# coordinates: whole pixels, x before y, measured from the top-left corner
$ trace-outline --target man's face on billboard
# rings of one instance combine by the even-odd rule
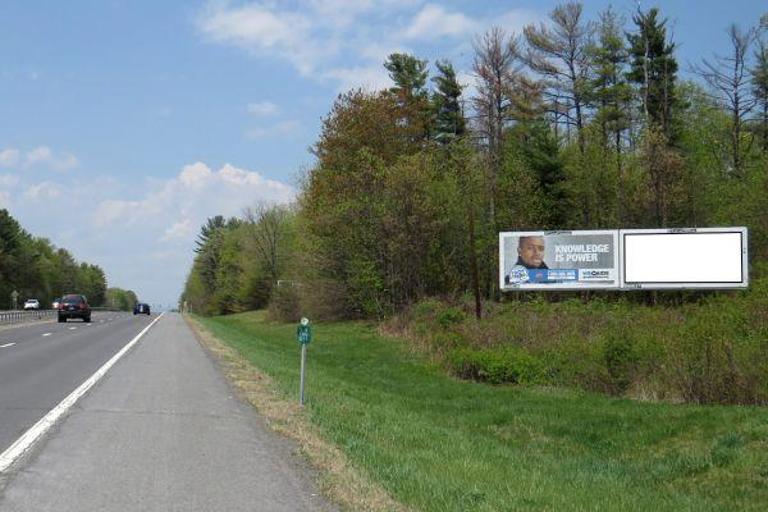
[[[540,236],[532,236],[528,237],[521,237],[518,248],[518,255],[525,265],[529,267],[539,267],[543,262],[545,246],[544,243],[544,238]]]

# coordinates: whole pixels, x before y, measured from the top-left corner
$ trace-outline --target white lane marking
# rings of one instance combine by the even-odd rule
[[[44,333],[42,336],[45,337],[50,336],[53,334],[51,333]]]
[[[61,416],[65,413],[95,384],[99,381],[116,362],[136,344],[163,315],[161,314],[158,318],[148,325],[90,377],[28,430],[7,449],[0,456],[0,475],[9,467],[44,434],[52,427]]]
[[[69,330],[75,330],[78,328],[76,327],[69,327]]]
[[[15,345],[15,342],[10,342],[12,343],[8,343],[1,345],[0,344],[0,348],[5,348],[10,347]]]

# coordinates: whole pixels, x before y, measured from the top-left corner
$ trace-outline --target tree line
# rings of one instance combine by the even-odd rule
[[[297,202],[290,206],[262,205],[237,219],[212,218],[203,227],[182,299],[195,311],[214,314],[274,305],[292,317],[300,310],[327,318],[383,317],[427,296],[473,295],[479,315],[482,301],[498,300],[498,231],[526,230],[745,225],[750,229],[750,255],[753,262],[768,257],[768,72],[768,14],[748,28],[732,24],[724,30],[728,43],[721,54],[702,59],[692,70],[696,79],[682,80],[668,21],[658,8],[639,9],[627,20],[609,8],[593,20],[585,19],[581,3],[569,2],[552,9],[546,24],[530,24],[519,35],[495,26],[473,39],[475,91],[466,96],[451,62],[438,59],[431,74],[427,61],[410,54],[394,53],[383,63],[395,86],[379,91],[352,90],[337,97],[312,148],[317,163],[303,175]]]
[[[115,289],[108,290],[105,274],[101,267],[84,262],[78,262],[68,250],[55,247],[48,239],[31,236],[6,209],[0,209],[0,309],[11,309],[14,305],[12,301],[12,293],[18,294],[16,306],[20,308],[26,299],[35,298],[39,300],[42,308],[50,308],[53,301],[66,293],[78,293],[86,295],[92,307],[106,305],[106,299]]]

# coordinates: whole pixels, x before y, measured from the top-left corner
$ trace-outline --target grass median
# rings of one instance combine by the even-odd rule
[[[410,350],[401,341],[378,336],[375,327],[362,323],[347,322],[315,325],[308,356],[305,414],[324,436],[343,451],[353,465],[383,487],[395,499],[414,510],[437,511],[566,510],[764,510],[768,499],[768,409],[756,407],[678,405],[630,401],[559,388],[496,386],[454,380]],[[279,395],[297,400],[299,351],[295,325],[268,323],[260,311],[222,317],[198,318],[207,329],[271,378]]]

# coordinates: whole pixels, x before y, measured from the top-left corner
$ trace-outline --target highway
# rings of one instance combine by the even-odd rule
[[[130,313],[94,312],[91,325],[78,320],[71,320],[65,323],[49,322],[0,329],[0,410],[0,454],[13,443],[16,439],[97,370],[150,322],[150,318],[145,315],[135,316]]]
[[[131,342],[135,342],[57,422],[0,475],[0,512],[91,511],[292,511],[333,511],[338,509],[325,501],[315,485],[313,474],[298,453],[295,445],[271,431],[260,416],[235,393],[210,355],[202,347],[179,314],[166,314],[161,317],[126,314],[94,313],[92,326],[75,320],[66,324],[46,323],[0,331],[0,421],[0,452],[14,452],[17,438]]]

